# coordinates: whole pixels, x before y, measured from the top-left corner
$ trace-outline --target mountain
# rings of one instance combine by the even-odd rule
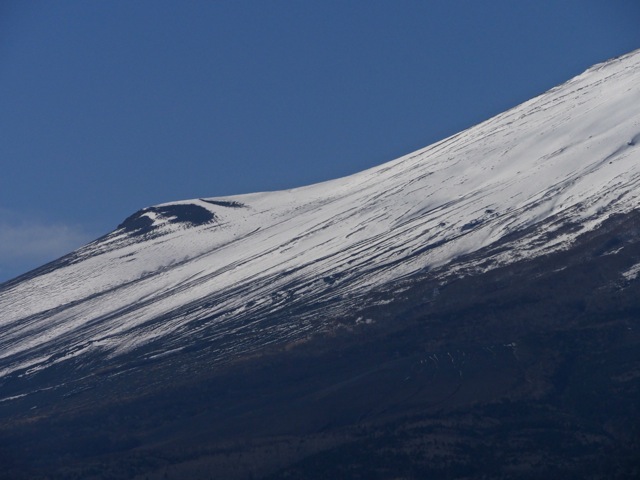
[[[563,475],[578,478],[632,478],[640,474],[640,281],[640,50],[593,67],[564,84],[483,123],[409,155],[349,177],[286,191],[172,202],[143,209],[124,220],[113,232],[58,260],[0,286],[0,460],[6,478],[534,478]]]

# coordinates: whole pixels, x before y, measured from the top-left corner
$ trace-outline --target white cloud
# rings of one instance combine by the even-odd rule
[[[30,219],[21,219],[16,215],[0,210],[0,282],[11,278],[30,270],[70,252],[92,240],[95,237],[81,227],[77,226],[46,222]]]
[[[56,257],[64,254],[82,245],[87,239],[86,233],[65,225],[46,225],[30,224],[14,225],[0,224],[0,260],[19,258],[30,258],[36,256]]]

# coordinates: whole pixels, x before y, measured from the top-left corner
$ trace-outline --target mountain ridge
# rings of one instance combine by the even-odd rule
[[[393,161],[347,177],[285,191],[166,203],[144,209],[128,218],[115,231],[73,253],[62,267],[16,284],[8,283],[0,291],[4,358],[85,330],[89,324],[100,324],[102,330],[92,329],[92,348],[124,351],[183,328],[186,323],[207,316],[223,316],[265,304],[281,308],[274,296],[285,295],[294,279],[302,285],[292,295],[315,296],[342,289],[340,296],[356,296],[375,285],[449,264],[460,271],[472,268],[455,260],[537,225],[538,231],[513,243],[484,264],[500,265],[568,246],[579,233],[596,227],[608,214],[629,211],[638,205],[637,139],[640,135],[640,118],[633,106],[640,95],[637,79],[640,68],[639,51],[593,67],[559,87],[465,131]],[[138,328],[158,316],[169,315],[174,305],[191,304],[202,312],[157,327]],[[51,315],[45,324],[37,320],[50,309],[63,306],[63,316]],[[40,364],[45,356],[16,364],[16,368]],[[40,330],[40,344],[23,335]],[[139,298],[148,298],[143,308],[130,309]],[[211,295],[220,306],[202,308]],[[16,350],[17,338],[26,338],[23,349]],[[66,348],[77,349],[73,339]],[[576,224],[575,233],[566,226]]]

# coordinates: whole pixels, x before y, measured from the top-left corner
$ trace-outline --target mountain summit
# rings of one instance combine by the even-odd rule
[[[0,286],[0,437],[18,446],[0,450],[15,478],[52,474],[56,478],[140,478],[173,475],[178,478],[314,478],[384,478],[487,478],[524,478],[564,471],[577,475],[624,475],[638,467],[631,459],[639,437],[620,415],[640,420],[634,400],[639,400],[640,356],[637,352],[640,306],[634,294],[640,265],[640,50],[593,67],[572,80],[479,125],[396,160],[344,178],[285,191],[173,202],[142,209],[123,221],[113,232],[58,260]],[[68,437],[59,447],[42,436],[47,429],[69,433],[91,445],[79,447]],[[474,431],[494,437],[503,450],[490,454]],[[114,420],[99,435],[86,421]],[[600,450],[619,452],[604,471]],[[31,465],[28,452],[34,437],[40,460]],[[54,459],[60,449],[73,460],[68,467]],[[618,413],[602,412],[606,398],[619,406]],[[544,450],[545,441],[570,445]]]

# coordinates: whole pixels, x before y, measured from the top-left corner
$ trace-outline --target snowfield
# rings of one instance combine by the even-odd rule
[[[566,248],[582,233],[596,228],[613,214],[629,212],[640,207],[640,50],[596,66],[544,94],[472,128],[396,160],[344,178],[292,190],[167,203],[138,212],[116,230],[47,267],[0,286],[0,375],[25,374],[89,352],[117,356],[143,346],[160,345],[154,355],[179,349],[198,339],[229,339],[227,352],[245,352],[257,347],[246,340],[245,332],[259,332],[262,344],[300,338],[322,328],[321,321],[283,315],[279,325],[261,325],[261,317],[312,300],[341,298],[343,312],[355,311],[358,297],[373,288],[429,270],[435,275],[467,274]],[[472,255],[482,249],[488,254],[479,259]]]

